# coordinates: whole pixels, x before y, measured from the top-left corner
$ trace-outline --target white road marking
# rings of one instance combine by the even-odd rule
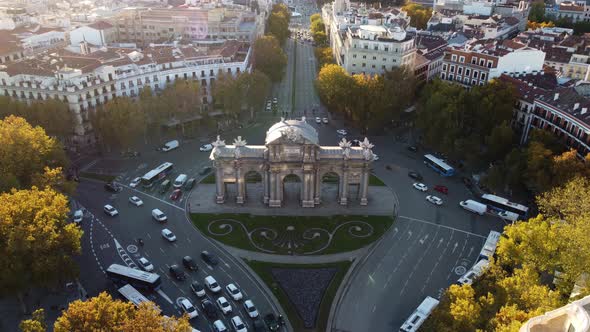
[[[159,295],[171,304],[173,304],[173,302],[167,294],[165,294],[160,288],[157,292]]]
[[[162,253],[166,253],[165,252],[161,247],[159,248]]]
[[[488,236],[484,236],[474,233],[470,232],[460,229],[448,226],[437,224],[436,223],[420,219],[418,219],[406,216],[398,216],[398,218],[403,218],[409,220],[415,221],[428,224],[433,225],[444,228],[468,234],[474,236],[486,239],[487,237]]]
[[[376,306],[375,304],[372,310],[372,312],[375,312],[376,310]]]
[[[168,202],[162,199],[152,195],[145,192],[140,191],[136,189],[123,184],[119,184],[122,186],[130,190],[130,191],[134,191],[136,192],[152,198],[170,206],[178,209],[183,210],[183,208],[176,205]]]

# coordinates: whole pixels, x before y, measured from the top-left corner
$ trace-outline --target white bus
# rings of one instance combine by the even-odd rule
[[[498,212],[509,212],[517,214],[522,220],[526,220],[528,213],[529,208],[523,205],[517,203],[511,202],[508,199],[491,194],[483,194],[481,198],[482,202],[486,204],[489,208],[497,211]]]
[[[173,168],[173,164],[169,162],[165,162],[156,168],[148,172],[142,177],[141,181],[144,187],[151,187],[154,183],[170,174]]]
[[[123,285],[126,284],[130,284],[137,288],[152,290],[156,290],[160,288],[161,284],[161,280],[158,274],[147,272],[117,264],[111,264],[106,271],[107,276],[117,284]]]
[[[413,332],[417,331],[424,322],[439,303],[439,301],[429,296],[423,300],[423,301],[404,323],[401,327],[399,331],[402,332]]]
[[[454,168],[449,165],[441,159],[438,158],[430,154],[426,154],[425,156],[424,154],[424,163],[440,174],[444,176],[450,176],[454,175],[455,171]]]
[[[480,254],[478,258],[478,261],[484,259],[490,260],[493,256],[495,252],[498,243],[501,235],[501,233],[494,231],[490,231],[490,232],[480,252]]]
[[[118,289],[118,292],[126,299],[137,307],[139,307],[140,304],[144,302],[149,302],[149,300],[142,294],[132,286],[128,284]],[[159,307],[158,310],[160,310]]]
[[[460,285],[468,284],[471,285],[475,279],[481,276],[487,269],[489,265],[489,261],[487,259],[483,259],[478,261],[475,265],[462,276],[459,279],[457,283]]]

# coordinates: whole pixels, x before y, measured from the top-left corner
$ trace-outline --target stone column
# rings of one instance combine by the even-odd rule
[[[216,203],[221,204],[223,204],[225,200],[225,187],[224,183],[222,166],[218,163],[216,163],[216,187],[217,191],[216,198]]]
[[[344,165],[342,173],[342,177],[339,183],[340,185],[339,196],[341,205],[347,205],[348,187],[348,167]]]
[[[263,202],[264,204],[268,204],[269,200],[269,171],[267,167],[264,167],[262,172],[263,188],[264,192],[263,197]]]
[[[309,170],[304,170],[303,179],[303,188],[302,203],[302,207],[314,207],[313,193],[314,189],[313,182],[314,173],[311,169]]]
[[[360,187],[361,194],[360,205],[365,206],[368,204],[368,199],[367,194],[368,196],[369,175],[369,171],[367,165],[364,166],[362,172],[361,189]]]
[[[268,204],[269,207],[279,207],[281,206],[281,202],[278,196],[277,185],[277,172],[273,170],[269,170],[270,182],[270,198]]]
[[[319,205],[321,201],[321,186],[320,169],[315,167],[314,172],[314,186],[315,188],[314,193],[314,197],[313,197],[315,205]]]
[[[242,168],[240,164],[236,162],[235,174],[236,178],[237,190],[236,204],[243,204],[244,202],[245,190],[245,185],[244,180],[242,174]]]

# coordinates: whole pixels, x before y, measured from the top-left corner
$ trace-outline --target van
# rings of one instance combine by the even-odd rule
[[[402,325],[399,331],[402,332],[412,332],[417,331],[426,319],[431,313],[439,303],[439,301],[429,296],[427,296],[414,312],[410,316]]]
[[[171,182],[170,180],[166,180],[162,182],[160,186],[160,193],[165,193],[169,188],[171,184]]]
[[[153,209],[152,212],[152,217],[157,221],[161,222],[165,222],[167,221],[167,217],[161,210],[157,209]]]
[[[487,259],[483,259],[479,261],[473,266],[473,267],[462,276],[459,279],[457,283],[460,285],[468,284],[471,285],[475,279],[482,275],[485,271],[489,265],[489,261]]]
[[[166,143],[162,146],[161,151],[166,152],[170,151],[179,147],[179,141],[177,140],[173,140]]]
[[[482,215],[487,211],[487,207],[485,204],[472,200],[470,200],[460,201],[459,205],[466,210]]]
[[[181,188],[186,182],[188,178],[186,174],[180,174],[175,180],[173,186],[175,188]]]

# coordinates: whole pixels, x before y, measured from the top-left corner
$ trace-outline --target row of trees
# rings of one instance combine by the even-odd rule
[[[316,83],[319,94],[324,104],[328,106],[333,112],[339,113],[360,126],[365,133],[369,131],[377,132],[383,129],[385,125],[399,118],[401,112],[409,106],[414,100],[416,88],[416,82],[413,73],[403,68],[397,68],[382,75],[369,76],[363,75],[350,75],[340,66],[333,64],[328,64],[321,68]]]
[[[273,82],[279,82],[284,76],[287,63],[287,56],[281,47],[290,34],[289,28],[290,14],[288,7],[283,3],[273,5],[273,6],[267,22],[267,35],[257,39],[254,43],[253,47],[254,59],[253,57],[254,68],[265,74]]]
[[[581,34],[585,33],[590,32],[590,22],[581,21],[574,23],[570,17],[564,16],[560,18],[557,18],[553,16],[546,15],[545,8],[545,2],[540,0],[532,3],[531,8],[528,19],[529,20],[528,27],[533,29],[547,27],[551,27],[555,26],[560,27],[573,29],[575,34]]]
[[[432,8],[426,7],[420,4],[410,2],[402,7],[402,10],[406,12],[411,19],[410,24],[411,26],[422,30],[426,30],[428,20],[432,17]]]
[[[423,329],[437,331],[518,331],[521,324],[530,318],[561,306],[568,302],[575,284],[590,272],[590,245],[587,240],[587,235],[590,230],[590,182],[586,176],[577,176],[562,186],[551,190],[536,198],[541,214],[526,221],[521,221],[506,227],[497,247],[496,260],[481,278],[472,285],[451,286],[442,297],[440,304],[426,323]],[[580,288],[574,299],[588,294],[588,288]]]
[[[79,300],[72,302],[56,321],[53,327],[53,331],[58,332],[85,331],[98,331],[121,332],[131,331],[154,332],[190,332],[192,329],[187,314],[179,318],[163,316],[156,305],[151,302],[143,302],[137,309],[132,303],[115,300],[109,295],[103,292],[97,296],[84,301]],[[21,322],[20,326],[21,332],[45,332],[49,330],[45,321],[45,314],[43,309],[39,309],[32,314],[32,318]]]
[[[310,29],[313,39],[317,46],[325,46],[328,40],[327,36],[325,32],[325,25],[322,19],[320,14],[316,13],[310,17]]]
[[[214,100],[223,107],[227,116],[237,121],[241,112],[244,108],[250,113],[250,118],[254,118],[254,112],[263,108],[270,91],[271,83],[270,79],[262,72],[256,70],[251,73],[245,73],[234,76],[227,74],[221,74],[218,76],[212,92]]]
[[[274,36],[278,41],[280,45],[283,45],[286,40],[290,35],[289,26],[291,14],[286,4],[282,3],[278,3],[273,5],[271,12],[267,21],[267,28],[266,30],[268,34]]]

